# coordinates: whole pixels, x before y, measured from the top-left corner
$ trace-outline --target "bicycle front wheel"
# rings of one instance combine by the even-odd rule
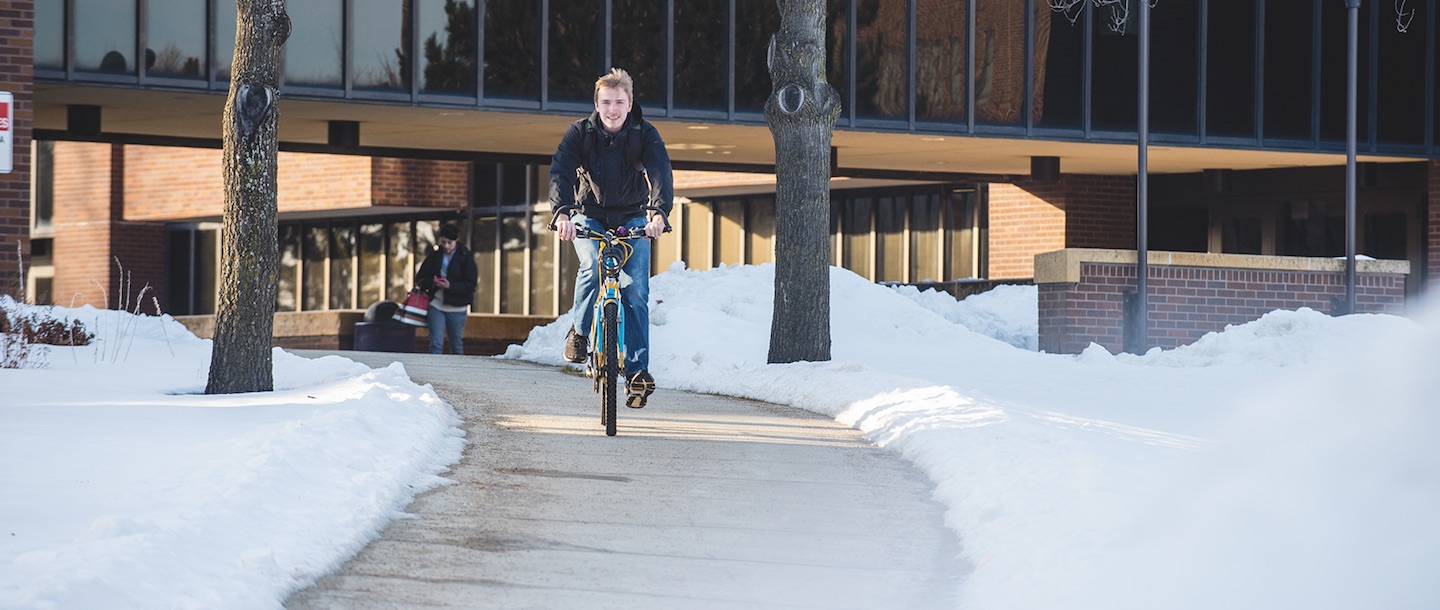
[[[621,366],[619,354],[618,319],[618,303],[612,301],[605,304],[603,310],[601,346],[602,354],[602,365],[599,372],[601,389],[602,405],[601,419],[607,436],[614,436],[618,432],[616,427],[618,384]]]

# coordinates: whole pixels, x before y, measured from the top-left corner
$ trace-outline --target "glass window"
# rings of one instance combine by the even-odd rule
[[[194,253],[195,261],[194,277],[196,281],[194,298],[197,308],[195,314],[215,314],[218,291],[218,279],[220,268],[218,263],[220,248],[220,231],[216,228],[202,228],[197,231],[195,240],[196,248]]]
[[[500,167],[501,189],[501,197],[500,204],[505,205],[527,205],[534,202],[529,200],[531,191],[530,186],[532,173],[534,166],[519,164],[505,164]]]
[[[530,298],[531,308],[530,315],[557,316],[555,304],[555,264],[557,241],[553,231],[549,230],[548,225],[550,215],[543,211],[536,211],[530,214],[530,231],[533,244],[530,269]],[[562,307],[568,308],[572,303],[564,303]]]
[[[410,31],[411,22],[405,12],[410,3],[400,3],[393,0],[352,0],[352,74],[354,89],[381,92],[408,92],[410,88],[412,37]]]
[[[1114,4],[1101,7],[1092,7],[1090,18],[1093,47],[1091,117],[1092,128],[1099,130],[1134,133],[1137,127],[1138,89],[1138,33],[1126,34],[1116,31],[1117,9]],[[1138,18],[1138,11],[1132,11],[1119,27],[1128,27],[1129,22]]]
[[[237,6],[235,2],[218,1],[214,3],[215,11],[215,51],[214,49],[216,79],[220,81],[228,81],[232,71],[237,23]]]
[[[479,313],[495,313],[495,305],[497,281],[495,274],[497,255],[497,238],[496,234],[497,220],[495,216],[475,217],[472,232],[471,248],[474,253],[478,271],[478,284],[472,311]]]
[[[774,257],[775,211],[773,199],[750,200],[746,208],[746,225],[748,229],[746,236],[746,264],[760,264],[772,262]]]
[[[685,204],[681,222],[682,256],[688,268],[703,270],[713,267],[712,258],[712,212],[707,204],[697,202]]]
[[[1264,120],[1264,137],[1307,140],[1311,139],[1311,129],[1313,10],[1310,3],[1291,2],[1283,11],[1267,11],[1264,28]]]
[[[1414,27],[1405,33],[1398,32],[1394,23],[1381,20],[1378,34],[1379,38],[1378,78],[1379,88],[1377,95],[1378,141],[1382,144],[1423,145],[1425,140],[1423,129],[1425,118],[1425,63],[1426,33],[1423,28]]]
[[[1285,222],[1282,229],[1284,250],[1278,254],[1290,256],[1325,257],[1343,256],[1345,252],[1345,215],[1343,202],[1309,201],[1284,203]]]
[[[872,228],[874,200],[870,197],[858,197],[846,202],[844,210],[844,250],[841,264],[846,268],[868,279],[874,280],[872,248]]]
[[[1321,3],[1320,51],[1321,55],[1320,75],[1320,139],[1335,142],[1344,142],[1346,137],[1347,96],[1346,92],[1348,21],[1348,12],[1343,3]],[[1371,3],[1367,3],[1358,11],[1357,140],[1362,143],[1369,141],[1370,77]],[[1394,20],[1386,19],[1384,28],[1393,32]],[[1411,127],[1423,132],[1420,123]],[[1423,88],[1423,83],[1416,86]]]
[[[279,251],[279,276],[277,282],[277,311],[297,311],[299,307],[299,290],[298,281],[301,258],[301,235],[300,226],[296,224],[284,224],[279,227],[278,247]]]
[[[422,70],[420,86],[423,93],[475,96],[476,75],[477,21],[473,3],[465,0],[420,0],[418,13],[421,41]]]
[[[716,265],[730,265],[743,263],[744,232],[744,203],[739,200],[727,200],[714,202],[716,244],[715,251],[717,255]]]
[[[550,17],[548,39],[550,47],[548,55],[549,100],[591,103],[596,78],[609,68],[600,66],[605,56],[600,28],[601,22],[601,4],[588,0],[550,0]]]
[[[772,89],[772,84],[766,60],[771,36],[777,32],[780,19],[777,4],[772,0],[738,0],[736,4],[735,75],[735,106],[738,111],[762,112]]]
[[[856,116],[860,118],[904,118],[908,117],[906,101],[907,79],[906,51],[907,39],[907,8],[905,3],[879,0],[856,0],[856,51]]]
[[[410,222],[402,221],[389,224],[389,238],[386,250],[386,294],[390,300],[401,301],[413,285],[413,265],[417,264],[413,249],[413,231]]]
[[[975,189],[952,190],[944,205],[944,213],[946,225],[943,235],[946,253],[945,261],[946,267],[943,279],[947,281],[958,279],[979,277],[987,272],[981,264],[982,253],[977,250],[984,248],[984,236],[976,234],[983,231],[977,224],[980,217]]]
[[[633,78],[635,101],[653,107],[664,107],[666,103],[665,36],[665,2],[661,0],[612,0],[612,16],[611,55],[614,66],[625,69]]]
[[[303,252],[302,273],[303,277],[302,298],[302,309],[308,311],[326,309],[327,299],[327,254],[329,250],[329,234],[325,225],[305,227],[303,233]]]
[[[674,4],[675,37],[674,42],[674,100],[676,108],[727,110],[726,87],[728,64],[726,42],[728,22],[727,3],[723,0],[689,0]]]
[[[1025,4],[1011,0],[976,0],[976,49],[974,82],[975,92],[975,118],[977,123],[996,125],[1022,125],[1024,121],[1025,101],[1025,81],[1019,76],[1024,74],[1026,57]]]
[[[286,85],[337,89],[343,87],[344,14],[342,0],[287,0],[286,9],[292,23],[292,32],[284,47],[284,77]]]
[[[906,206],[905,201],[906,197],[879,197],[876,212],[876,275],[875,280],[900,282],[907,281],[905,274],[907,267],[905,259],[906,252],[905,243]]]
[[[826,44],[827,54],[827,79],[840,95],[841,103],[841,117],[846,117],[853,113],[848,100],[849,39],[848,35],[849,23],[848,0],[827,0],[828,23]]]
[[[918,0],[916,6],[915,91],[916,116],[921,120],[944,121],[964,120],[967,100],[967,17],[965,4],[944,0]]]
[[[33,140],[33,173],[31,227],[41,234],[47,236],[52,234],[54,203],[54,142],[46,140]]]
[[[36,68],[56,70],[64,70],[64,54],[65,44],[64,17],[64,2],[42,0],[34,5],[34,60]]]
[[[529,221],[528,214],[512,214],[502,215],[501,222],[500,250],[501,264],[501,286],[500,313],[509,314],[526,314],[525,305],[526,292],[525,281],[527,270],[526,252],[529,233]]]
[[[384,225],[378,223],[361,225],[359,231],[358,256],[358,287],[359,291],[357,307],[368,308],[371,304],[386,299],[385,293],[384,244]]]
[[[1035,78],[1036,86],[1034,115],[1036,127],[1078,129],[1082,127],[1082,113],[1085,36],[1086,30],[1078,20],[1075,25],[1062,15],[1056,14],[1044,3],[1036,3],[1034,10],[1037,33],[1036,37],[1037,59]]]
[[[1255,137],[1256,4],[1251,0],[1209,0],[1208,16],[1206,119],[1208,136]]]
[[[540,3],[529,0],[486,0],[485,5],[485,18],[484,93],[486,97],[533,100],[539,100],[540,68],[539,64],[540,18]]]
[[[188,0],[148,0],[146,16],[146,31],[147,41],[146,58],[148,75],[172,78],[205,79],[206,54],[206,8],[204,4]]]
[[[941,259],[940,246],[940,222],[941,218],[938,194],[918,194],[913,197],[910,223],[910,253],[908,282],[927,282],[940,281],[944,278],[940,268]]]
[[[330,248],[329,309],[348,309],[356,307],[355,300],[356,279],[354,270],[355,266],[355,229],[353,225],[346,224],[332,226]]]
[[[1197,6],[1191,3],[1179,2],[1160,5],[1150,11],[1151,21],[1150,110],[1151,130],[1158,133],[1198,135],[1198,117],[1197,113],[1199,33],[1198,22],[1201,16]]]
[[[72,35],[74,40],[76,71],[132,75],[137,74],[135,57],[136,47],[136,16],[137,12],[135,0],[75,0],[73,11],[74,22]]]

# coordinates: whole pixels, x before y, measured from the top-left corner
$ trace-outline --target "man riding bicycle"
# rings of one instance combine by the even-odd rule
[[[627,72],[616,67],[595,82],[595,111],[587,118],[576,121],[566,131],[551,161],[549,195],[553,213],[551,226],[562,241],[573,241],[579,262],[571,313],[573,321],[565,342],[564,357],[571,362],[585,362],[588,351],[588,337],[599,281],[596,271],[597,244],[589,239],[576,239],[578,226],[601,232],[626,227],[656,238],[669,229],[668,216],[673,206],[673,176],[668,153],[656,127],[644,120],[639,106],[633,105],[633,81]],[[640,409],[654,390],[654,379],[648,370],[650,241],[633,241],[633,252],[624,265],[621,293],[626,321],[624,335],[627,406]]]

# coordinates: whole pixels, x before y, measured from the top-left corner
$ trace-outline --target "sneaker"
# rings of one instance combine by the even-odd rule
[[[648,398],[655,390],[654,378],[644,369],[631,376],[628,382],[626,403],[626,407],[637,409],[644,407]]]
[[[586,361],[588,356],[588,337],[579,334],[572,328],[566,336],[563,355],[566,360],[572,363],[582,363]]]

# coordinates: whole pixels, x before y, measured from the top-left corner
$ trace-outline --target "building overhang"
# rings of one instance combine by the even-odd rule
[[[581,114],[430,106],[354,100],[283,98],[280,102],[280,137],[282,149],[296,151],[546,163],[565,129]],[[1035,157],[1058,157],[1063,174],[1134,175],[1138,164],[1135,143],[1055,141],[1003,134],[945,135],[837,128],[833,135],[838,176],[873,179],[921,179],[931,181],[989,176],[1004,180],[1028,178]],[[34,128],[41,137],[219,147],[225,92],[38,81],[35,85]],[[655,118],[677,168],[729,171],[773,172],[774,140],[766,125]],[[1151,174],[1189,173],[1218,168],[1241,170],[1344,165],[1345,155],[1334,152],[1254,150],[1151,141],[1147,163]],[[101,107],[100,135],[67,135],[67,109],[72,105]],[[332,121],[355,122],[359,127],[359,146],[332,146],[330,140]],[[1361,162],[1414,162],[1424,158],[1364,155]]]

